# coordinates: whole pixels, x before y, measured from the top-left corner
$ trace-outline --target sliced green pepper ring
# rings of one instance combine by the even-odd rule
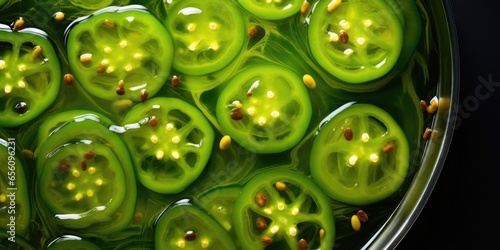
[[[74,120],[59,127],[48,136],[38,147],[36,152],[37,182],[39,197],[37,201],[48,211],[42,215],[49,217],[48,223],[52,223],[69,228],[86,228],[82,233],[100,233],[109,234],[125,228],[130,222],[134,213],[137,194],[135,176],[132,162],[125,145],[119,136],[100,123],[90,119]],[[45,120],[49,124],[56,124],[50,117]],[[49,196],[49,193],[61,195]]]
[[[299,249],[299,244],[306,244],[308,249],[333,249],[335,237],[335,223],[333,213],[328,198],[323,192],[311,179],[296,171],[279,168],[271,168],[257,174],[246,183],[233,208],[233,221],[235,230],[243,249]]]
[[[170,35],[161,22],[143,7],[138,5],[131,5],[124,7],[108,7],[97,12],[92,15],[78,19],[72,23],[66,31],[68,59],[75,76],[81,83],[85,90],[93,95],[106,100],[129,99],[136,101],[143,99],[146,91],[151,96],[155,95],[165,83],[170,73],[173,56],[173,45]]]
[[[30,189],[27,182],[27,176],[25,175],[24,164],[18,156],[19,153],[14,139],[6,139],[0,138],[0,166],[2,166],[0,169],[0,228],[4,228],[19,235],[23,235],[28,229],[30,223],[31,215],[30,199],[29,194]],[[11,220],[11,216],[14,216],[15,220]]]
[[[284,19],[291,16],[299,13],[303,2],[303,0],[265,0],[267,1],[259,0],[238,0],[242,7],[254,15],[260,18],[267,20],[277,20]]]
[[[59,91],[61,76],[61,71],[58,57],[46,33],[36,28],[26,28],[18,31],[14,31],[8,26],[0,24],[0,127],[15,127],[26,123],[32,120],[38,116],[53,104]]]
[[[210,123],[198,109],[185,101],[175,98],[156,97],[135,106],[126,114],[123,123],[123,136],[128,146],[135,164],[136,173],[139,180],[145,187],[159,193],[177,193],[182,191],[190,185],[203,171],[211,155],[215,135]]]
[[[122,204],[127,190],[123,188],[126,184],[125,176],[119,160],[111,149],[101,144],[88,144],[82,142],[73,144],[67,144],[50,152],[50,156],[46,161],[38,181],[38,187],[41,198],[45,204],[58,219],[64,220],[73,219],[79,223],[72,223],[71,227],[84,228],[98,222],[108,221],[117,211]]]
[[[70,110],[56,113],[51,116],[50,115],[50,119],[46,119],[40,126],[38,130],[38,134],[37,141],[38,145],[42,145],[40,144],[53,133],[57,132],[58,129],[72,122],[80,122],[86,120],[91,120],[104,125],[105,126],[110,126],[114,123],[107,117],[103,116],[99,113],[94,111],[88,110],[79,110]]]
[[[307,130],[312,112],[312,108],[308,91],[300,76],[293,71],[282,66],[271,64],[260,64],[255,66],[248,67],[239,73],[225,86],[218,99],[216,107],[216,113],[217,119],[224,131],[245,148],[255,153],[273,153],[282,152],[293,147],[300,141]]]
[[[233,240],[225,229],[220,225],[211,216],[188,200],[181,200],[166,208],[155,223],[155,249],[213,249],[217,250],[222,249],[228,250],[237,249]]]
[[[394,11],[386,0],[375,0],[371,1],[359,0],[344,1],[336,8],[332,8],[329,1],[320,1],[314,6],[314,10],[311,16],[308,31],[308,38],[312,55],[318,64],[335,77],[346,82],[355,84],[369,82],[384,76],[394,67],[400,55],[403,41],[403,25]]]
[[[409,146],[405,134],[390,114],[378,107],[370,104],[358,104],[348,103],[337,110],[322,123],[318,133],[314,140],[311,152],[310,168],[312,177],[324,191],[333,199],[350,204],[361,205],[371,204],[382,200],[397,192],[404,181],[409,167]]]
[[[247,32],[246,21],[243,19],[242,14],[236,5],[228,1],[206,0],[207,1],[190,0],[186,0],[175,4],[170,10],[169,8],[165,21],[165,25],[172,35],[174,41],[175,59],[172,66],[177,70],[188,75],[203,75],[215,72],[223,68],[233,61],[242,50],[247,37]]]
[[[70,235],[66,235],[57,238],[49,243],[46,248],[48,250],[99,250],[103,248],[101,248],[92,242],[88,240],[82,239],[81,237]]]

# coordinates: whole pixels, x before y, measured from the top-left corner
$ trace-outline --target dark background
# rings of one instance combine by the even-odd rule
[[[500,205],[496,204],[500,201],[500,149],[499,145],[500,137],[500,38],[500,14],[497,1],[485,0],[450,0],[459,41],[460,71],[460,81],[459,116],[460,122],[455,131],[445,165],[434,190],[424,209],[402,242],[398,245],[397,249],[432,249],[442,245],[446,249],[476,249],[486,246],[498,248],[500,240]],[[487,94],[481,84],[481,78],[498,82],[488,97],[479,99],[476,90],[481,88],[480,94]]]

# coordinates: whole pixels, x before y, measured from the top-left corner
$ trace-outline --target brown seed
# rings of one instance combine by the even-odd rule
[[[432,129],[428,128],[426,128],[424,132],[423,137],[424,140],[428,140],[432,132]]]
[[[253,92],[252,91],[248,91],[247,93],[247,97],[251,97],[253,94]]]
[[[180,84],[180,78],[177,76],[175,75],[173,76],[171,82],[172,80],[172,87],[177,88]]]
[[[266,246],[271,244],[273,240],[270,236],[264,235],[266,236],[262,236],[261,239],[262,244]]]
[[[368,220],[368,216],[365,211],[361,210],[358,210],[356,215],[357,215],[360,221],[364,223],[366,223]]]
[[[143,219],[144,216],[142,212],[139,211],[135,213],[134,216],[134,220],[136,223],[140,223]]]
[[[60,162],[58,167],[59,171],[64,172],[68,171],[70,168],[70,167],[69,163],[65,162]]]
[[[73,75],[68,73],[69,74],[65,74],[63,78],[65,83],[65,84],[70,85],[72,85],[74,82],[74,77]]]
[[[304,239],[300,239],[298,243],[298,250],[307,250],[308,248],[308,244],[306,240]]]
[[[26,102],[20,101],[22,102],[18,102],[14,107],[14,110],[19,114],[23,114],[27,112],[28,110],[28,106]]]
[[[104,21],[104,25],[109,28],[115,28],[116,26],[115,22],[111,21],[112,20],[105,19]]]
[[[230,115],[231,119],[236,120],[242,120],[244,118],[244,114],[241,110],[237,109],[236,110],[232,110]]]
[[[248,33],[251,38],[256,37],[258,33],[258,30],[256,26],[252,26],[248,29]]]
[[[85,160],[82,160],[81,163],[81,168],[84,172],[87,168],[87,165]]]
[[[282,191],[286,190],[287,187],[285,183],[283,182],[278,181],[278,182],[275,183],[275,186],[277,190]]]
[[[148,96],[149,95],[147,90],[146,89],[142,89],[144,90],[141,90],[140,100],[141,102],[145,102],[147,100]]]
[[[123,88],[118,88],[120,87],[116,88],[116,93],[121,96],[125,94],[125,89]]]
[[[94,158],[95,157],[95,153],[92,151],[87,151],[86,153],[85,151],[84,158],[90,160]]]
[[[155,117],[153,117],[149,119],[148,123],[150,127],[154,129],[155,128],[158,126],[158,119]]]
[[[344,131],[344,136],[347,141],[351,141],[353,138],[353,132],[351,128],[346,128]]]
[[[32,53],[32,57],[35,58],[41,55],[42,53],[42,49],[41,47],[37,45],[38,46],[35,46]]]
[[[341,30],[340,33],[339,37],[339,41],[343,44],[347,44],[349,40],[349,36],[347,32],[343,30]]]
[[[18,20],[16,20],[13,26],[13,30],[20,30],[24,28],[25,21],[24,20],[21,16]]]
[[[257,217],[256,223],[257,227],[262,231],[266,230],[268,226],[268,224],[265,218],[261,217],[259,217],[258,219]]]
[[[382,151],[385,153],[389,153],[393,151],[394,151],[395,147],[395,144],[392,142],[387,142],[387,144],[386,142],[382,148]]]
[[[23,156],[27,158],[28,159],[33,159],[35,158],[34,153],[33,151],[27,149],[23,149],[22,152]]]
[[[104,66],[100,66],[96,68],[96,73],[101,74],[105,72],[106,72],[106,67]]]
[[[421,109],[424,111],[426,111],[428,106],[426,101],[425,100],[421,100],[419,104]]]
[[[267,199],[266,195],[262,193],[258,193],[255,198],[255,200],[258,206],[261,207],[261,208],[266,206],[268,200]]]
[[[196,234],[192,231],[190,230],[186,232],[184,236],[184,240],[189,241],[194,241],[196,238]]]
[[[310,3],[308,1],[304,1],[301,6],[300,10],[301,14],[305,14],[304,15],[308,13],[310,8]]]

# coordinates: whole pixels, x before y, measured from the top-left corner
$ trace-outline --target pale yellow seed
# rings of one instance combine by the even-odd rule
[[[278,203],[278,206],[277,207],[279,211],[283,211],[285,208],[285,204],[283,203]]]
[[[169,123],[166,125],[166,130],[168,131],[172,131],[174,127],[173,124]]]
[[[370,161],[374,163],[377,163],[379,161],[379,157],[378,155],[374,153],[375,154],[371,154],[370,157]]]
[[[75,169],[75,170],[72,171],[72,175],[75,177],[79,177],[80,176],[80,172],[79,171]]]
[[[361,137],[362,141],[364,142],[368,142],[370,137],[369,136],[367,133],[363,133]]]
[[[279,111],[273,111],[272,110],[271,115],[273,118],[278,118],[280,115]]]
[[[204,239],[201,243],[202,248],[208,248],[210,245],[209,241],[205,240]]]
[[[133,67],[132,65],[128,64],[127,64],[124,69],[127,73],[128,72],[132,71]]]
[[[362,46],[363,45],[367,42],[366,41],[364,38],[361,37],[357,39],[357,43]]]
[[[26,83],[22,80],[21,79],[18,83],[18,87],[22,89],[26,88]]]
[[[232,141],[230,136],[228,135],[226,135],[222,137],[219,143],[219,147],[221,150],[225,150],[229,148],[231,144]]]
[[[93,190],[89,190],[91,189],[87,190],[87,191],[86,193],[88,197],[92,197],[94,194]]]
[[[294,227],[290,227],[289,230],[289,235],[293,237],[297,235],[297,229]]]
[[[60,21],[64,20],[65,15],[64,13],[59,11],[60,12],[56,12],[54,15],[54,19],[59,22]]]
[[[5,194],[1,194],[0,197],[0,203],[5,203],[7,199],[7,198]]]
[[[361,227],[361,223],[358,216],[357,215],[353,215],[351,218],[351,225],[352,227],[355,231],[359,231]]]
[[[285,183],[283,182],[278,181],[278,182],[275,183],[275,186],[277,190],[282,191],[286,190],[287,187]]]
[[[134,59],[139,61],[142,60],[142,54],[140,53],[135,53],[133,57]]]
[[[99,179],[95,181],[95,185],[100,186],[104,185],[103,184],[103,180],[101,179]]]
[[[68,183],[66,187],[68,191],[69,190],[70,191],[74,189],[75,188],[75,184],[71,183]]]
[[[430,102],[430,106],[429,104],[426,110],[428,112],[426,113],[433,114],[437,111],[439,105],[438,105],[439,103],[437,98],[433,98]]]
[[[214,31],[218,29],[218,24],[214,22],[210,22],[209,27],[210,30]]]
[[[349,159],[348,161],[349,165],[349,166],[353,166],[357,163],[358,157],[356,155],[352,155]]]
[[[190,32],[194,32],[196,29],[196,24],[192,23],[190,23],[189,25],[188,23],[187,30]]]
[[[42,53],[42,48],[39,46],[35,46],[32,53],[32,57],[37,57],[41,55]]]
[[[159,140],[157,136],[156,135],[152,135],[150,138],[150,140],[153,144],[157,144]]]
[[[104,53],[107,54],[111,54],[112,52],[112,48],[108,47],[105,47],[104,49]]]
[[[6,68],[6,62],[4,60],[0,60],[0,70],[2,70]]]
[[[311,75],[307,74],[306,73],[303,77],[303,81],[306,86],[310,89],[314,89],[316,87],[316,83],[314,79]]]
[[[324,229],[320,229],[319,234],[320,238],[323,239],[325,234],[325,230]]]
[[[212,42],[209,47],[210,47],[211,50],[216,51],[219,49],[219,46],[217,42]]]
[[[256,112],[255,108],[253,107],[249,107],[247,110],[247,114],[250,116],[254,116]]]
[[[132,107],[133,103],[132,100],[128,99],[119,99],[121,100],[117,100],[114,104],[114,107],[121,110],[127,109],[131,107]]]
[[[345,20],[341,20],[339,23],[340,27],[341,25],[343,29],[346,30],[350,29],[350,24],[349,22]]]
[[[4,89],[5,94],[10,94],[12,91],[12,87],[10,85],[6,85],[4,88]]]
[[[115,71],[115,68],[111,66],[106,69],[106,73],[109,73],[107,74],[112,73]]]
[[[119,44],[121,48],[126,48],[128,44],[128,42],[124,40],[125,41],[121,41]]]
[[[270,229],[270,231],[272,234],[276,234],[279,230],[279,226],[276,225],[274,226]]]
[[[87,170],[87,171],[90,175],[95,174],[96,170],[96,168],[94,167],[89,167]]]
[[[181,240],[177,242],[177,246],[180,248],[185,248],[186,244],[184,240]]]
[[[330,42],[335,42],[339,41],[340,36],[337,33],[333,32],[332,32],[327,33],[329,34],[329,38]]]
[[[348,48],[349,49],[344,50],[344,54],[348,56],[352,55],[354,52],[352,49]]]
[[[164,152],[160,150],[161,151],[157,151],[156,153],[156,157],[158,160],[162,160],[164,156]]]
[[[262,117],[261,116],[258,120],[258,124],[261,126],[264,126],[267,122],[266,118]]]
[[[274,98],[275,95],[273,91],[268,91],[267,93],[267,97],[270,99]]]
[[[22,72],[26,71],[27,68],[25,64],[22,64],[18,65],[18,69],[21,73]]]
[[[173,151],[172,154],[171,154],[174,159],[179,159],[180,157],[180,156],[179,152],[175,151]]]
[[[173,136],[171,140],[172,142],[172,143],[176,144],[180,143],[180,137],[178,136],[174,136],[174,138]]]
[[[328,4],[327,8],[328,12],[332,12],[339,8],[342,2],[341,0],[333,0]]]
[[[80,55],[80,62],[83,63],[88,63],[92,61],[92,54],[88,53],[83,53],[85,54]]]
[[[297,208],[292,209],[292,213],[291,211],[292,215],[298,215],[299,213],[299,209]]]
[[[83,197],[84,196],[80,193],[79,193],[75,195],[75,199],[76,201],[80,201]]]

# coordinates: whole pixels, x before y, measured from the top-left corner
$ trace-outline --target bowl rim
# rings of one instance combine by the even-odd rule
[[[449,47],[444,52],[448,54],[451,65],[450,71],[451,79],[451,89],[444,89],[439,85],[437,91],[440,98],[444,94],[450,101],[449,111],[442,114],[437,114],[433,119],[432,129],[439,128],[443,139],[438,143],[427,143],[423,152],[423,158],[419,167],[414,176],[409,188],[396,209],[385,223],[361,249],[395,249],[409,231],[425,206],[438,180],[445,163],[452,139],[455,128],[456,117],[458,110],[458,103],[460,79],[459,68],[460,63],[459,54],[459,44],[454,15],[452,9],[450,0],[442,0],[435,3],[441,2],[443,10],[446,14],[443,18],[446,23],[444,28],[447,34],[437,34],[443,38],[448,39]],[[409,196],[410,192],[419,194],[417,198]]]

